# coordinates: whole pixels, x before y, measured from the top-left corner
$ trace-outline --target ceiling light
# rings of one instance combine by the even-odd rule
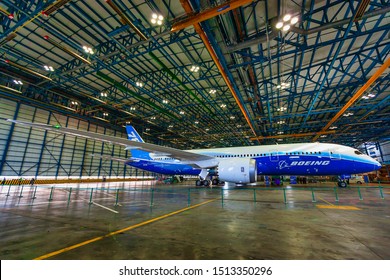
[[[299,20],[298,17],[293,17],[290,22],[291,22],[292,25],[296,24]]]
[[[100,96],[101,94],[101,97],[107,97],[107,93],[103,92],[101,92]]]
[[[173,128],[173,125],[169,125],[169,128]]]
[[[22,81],[18,80],[13,80],[14,83],[18,85],[23,85]]]
[[[337,126],[333,126],[328,129],[332,129],[331,130],[337,129]]]
[[[230,120],[231,118],[232,120],[236,118],[234,116],[230,116]]]
[[[92,49],[92,48],[85,46],[83,46],[83,48],[85,52],[90,54],[94,54],[93,50]]]
[[[193,65],[190,70],[192,72],[198,72],[200,68],[198,67],[200,66],[197,66]]]
[[[155,120],[157,118],[155,117],[151,117],[151,120]]]
[[[164,100],[162,101],[164,104],[168,104],[168,100]]]
[[[184,111],[180,111],[180,114],[183,115],[186,113]]]
[[[208,92],[211,94],[215,94],[217,91],[214,89],[212,89]]]
[[[158,25],[162,25],[164,18],[162,15],[159,15],[155,13],[152,14],[151,22],[152,24],[156,24],[157,23]]]
[[[227,105],[225,104],[221,104],[220,107],[222,108],[226,108]]]
[[[49,66],[45,65],[44,68],[46,71],[54,71],[53,67],[51,66]]]
[[[143,83],[142,82],[138,82],[137,80],[136,85],[136,86],[141,87],[143,87]]]
[[[290,20],[291,19],[291,15],[290,14],[286,14],[283,18],[283,21],[286,22]]]
[[[199,124],[199,121],[195,121],[195,124]]]
[[[134,107],[130,107],[130,111],[131,110],[133,111],[137,109]]]
[[[290,25],[284,25],[282,30],[284,31],[288,31],[290,29]]]
[[[278,22],[276,25],[277,30],[278,29],[281,29],[283,26],[284,25],[283,22]]]

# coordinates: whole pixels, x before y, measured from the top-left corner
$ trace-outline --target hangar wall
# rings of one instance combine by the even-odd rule
[[[0,121],[0,176],[13,176],[26,178],[35,177],[66,178],[100,178],[104,176],[108,178],[143,177],[152,175],[119,162],[91,156],[93,154],[102,154],[113,157],[128,158],[128,152],[121,146],[105,144],[98,141],[67,135],[61,135],[50,132],[17,125],[4,121]],[[125,133],[92,124],[88,122],[51,112],[28,105],[6,99],[0,98],[0,117],[55,125],[59,124],[63,126],[126,138]]]

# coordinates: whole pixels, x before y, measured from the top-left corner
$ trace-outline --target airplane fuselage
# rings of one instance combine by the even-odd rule
[[[192,150],[190,152],[197,153],[214,157],[219,160],[234,160],[234,158],[251,158],[256,160],[257,175],[331,175],[354,174],[372,171],[380,168],[380,164],[368,156],[361,153],[355,149],[349,147],[333,144],[309,143],[302,144],[290,144],[259,146],[237,147],[212,149]],[[201,169],[192,166],[181,162],[176,159],[144,152],[133,153],[133,159],[126,163],[131,166],[148,171],[168,175],[199,175]]]

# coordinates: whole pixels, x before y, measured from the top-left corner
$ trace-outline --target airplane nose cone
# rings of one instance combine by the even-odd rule
[[[382,167],[381,163],[377,162],[376,161],[374,165],[375,169],[376,170],[377,170],[381,168]]]

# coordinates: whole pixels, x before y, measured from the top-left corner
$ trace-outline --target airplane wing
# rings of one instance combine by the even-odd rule
[[[167,155],[173,158],[181,160],[185,164],[193,165],[199,168],[210,168],[218,165],[218,161],[215,157],[190,152],[168,147],[147,143],[137,142],[122,138],[85,131],[64,127],[57,125],[52,125],[36,123],[32,123],[18,120],[6,119],[8,121],[20,125],[32,127],[39,129],[46,130],[61,134],[64,134],[91,139],[122,146],[128,149],[136,149],[154,153]]]

